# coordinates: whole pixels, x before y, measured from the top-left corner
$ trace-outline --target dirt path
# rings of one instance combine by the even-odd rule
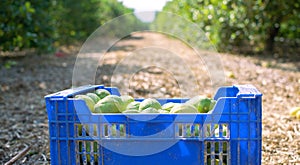
[[[10,69],[0,68],[0,88],[1,92],[0,99],[0,126],[0,163],[6,162],[24,148],[26,144],[32,146],[30,152],[23,158],[16,163],[21,164],[49,164],[49,149],[47,116],[43,97],[47,94],[59,91],[70,87],[72,82],[72,74],[76,55],[68,55],[60,58],[52,55],[37,56],[33,55],[21,58],[13,59],[18,64]],[[195,52],[186,45],[177,40],[159,34],[147,33],[137,33],[130,38],[123,40],[115,45],[105,56],[103,64],[98,70],[95,79],[96,84],[103,83],[120,87],[122,93],[128,93],[136,97],[176,97],[189,96],[190,92],[201,91],[201,94],[213,96],[214,90],[211,86],[210,70],[204,67],[201,59],[195,57]],[[300,66],[298,62],[290,63],[280,62],[273,60],[222,54],[220,57],[222,61],[226,80],[225,85],[240,84],[254,84],[263,94],[263,164],[295,164],[300,163],[300,129],[299,120],[288,117],[288,111],[291,107],[300,106]],[[183,88],[185,86],[191,86],[196,83],[198,87],[190,89]],[[155,64],[159,61],[160,67],[151,67],[150,63]],[[208,52],[200,52],[205,56],[213,54]],[[0,60],[1,67],[5,61]],[[177,58],[170,58],[174,54]],[[186,71],[190,71],[188,75]]]

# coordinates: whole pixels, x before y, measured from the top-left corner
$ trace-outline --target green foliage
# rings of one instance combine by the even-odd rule
[[[50,19],[49,14],[51,7],[51,3],[47,1],[31,1],[21,0],[17,1],[4,0],[1,1],[0,16],[0,50],[6,50],[10,51],[17,50],[24,48],[36,47],[47,50],[49,49],[52,42],[51,35],[54,29],[48,24],[51,24],[51,17]]]
[[[248,51],[257,52],[265,50],[273,51],[274,41],[280,38],[284,41],[288,40],[299,43],[300,30],[299,26],[300,22],[300,2],[295,0],[287,1],[267,1],[259,0],[255,1],[233,0],[173,0],[164,7],[163,11],[172,12],[182,16],[190,21],[195,23],[203,29],[212,42],[212,43],[216,45],[220,51],[231,51],[237,48],[241,51],[246,51],[240,49],[249,48],[251,49]],[[163,14],[158,14],[155,23],[159,25],[161,29],[166,28],[176,29],[185,31],[184,27],[189,27],[187,26],[181,25],[181,22],[177,22],[167,23],[170,21],[165,19]],[[184,28],[178,29],[179,26]]]
[[[132,12],[132,10],[125,7],[119,2],[116,0],[92,0],[88,1],[76,0],[65,0],[63,1],[58,1],[55,7],[57,10],[54,15],[55,17],[57,29],[55,36],[58,40],[59,44],[69,44],[73,43],[77,41],[82,41],[85,39],[94,31],[101,25],[114,18],[123,14]],[[62,39],[61,36],[68,36]]]
[[[69,0],[57,1],[59,0],[47,1],[19,0],[20,1],[2,0],[1,2],[0,15],[0,51],[16,51],[29,48],[37,48],[42,51],[49,51],[53,50],[53,47],[68,44],[73,44],[84,41],[94,31],[101,25],[114,18],[127,13],[132,13],[133,10],[125,7],[122,3],[115,0],[91,0],[87,1],[77,0]],[[123,21],[128,25],[134,25],[138,24],[144,26],[136,17],[132,16]],[[116,31],[121,29],[116,27]],[[125,26],[122,30],[127,30]]]
[[[3,67],[4,65],[4,68],[9,69],[14,66],[17,65],[17,62],[13,60],[8,60],[4,63]]]

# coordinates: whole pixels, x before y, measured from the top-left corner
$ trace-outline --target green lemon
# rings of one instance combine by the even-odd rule
[[[97,89],[95,92],[96,95],[101,99],[105,98],[106,96],[110,95],[110,92],[105,89]]]
[[[124,96],[120,96],[120,97],[122,101],[122,111],[127,109],[128,104],[131,104],[129,103],[134,102],[134,98],[128,95],[122,95]]]
[[[91,98],[94,102],[95,104],[101,99],[94,93],[87,93],[86,95]]]
[[[296,116],[297,112],[300,111],[300,107],[295,107],[291,109],[290,112],[290,116],[294,116],[292,117]]]
[[[141,111],[151,107],[152,108],[157,109],[155,110],[161,109],[161,105],[160,104],[156,99],[149,98],[147,99],[146,99],[140,103],[139,110]]]
[[[120,97],[115,95],[110,95],[100,100],[95,106],[95,113],[117,113],[121,112],[121,105],[122,101]]]
[[[175,106],[171,109],[170,113],[198,113],[197,109],[193,106],[189,104],[180,104]]]
[[[212,99],[208,98],[204,96],[196,96],[192,98],[185,103],[188,104],[193,105],[197,109],[199,113],[206,113],[212,109],[213,109],[215,104],[216,104],[216,101]]]
[[[91,112],[94,112],[94,108],[95,104],[93,100],[89,97],[85,95],[77,95],[74,97],[80,99],[84,100],[87,106]]]
[[[159,111],[157,109],[150,107],[148,108],[147,108],[141,111],[140,113],[159,113]]]
[[[179,103],[167,102],[169,103],[167,103],[163,105],[162,104],[162,109],[168,111],[170,111],[175,105],[179,105]]]
[[[140,102],[135,101],[133,102],[132,102],[128,104],[126,109],[129,110],[139,110]]]
[[[159,110],[158,111],[158,112],[163,114],[170,113],[170,112],[166,110],[161,109]]]

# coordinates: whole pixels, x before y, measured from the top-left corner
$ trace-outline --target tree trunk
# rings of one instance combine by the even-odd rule
[[[275,40],[274,40],[277,35],[278,35],[280,28],[280,21],[276,21],[274,22],[279,24],[279,26],[275,27],[274,25],[271,27],[270,27],[267,39],[266,38],[265,48],[265,52],[269,53],[273,53],[274,51],[274,46]]]

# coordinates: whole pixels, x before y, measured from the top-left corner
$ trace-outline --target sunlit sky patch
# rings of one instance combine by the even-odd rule
[[[147,0],[117,0],[123,2],[124,5],[129,8],[133,8],[135,12],[137,17],[141,19],[142,21],[149,22],[153,21],[153,20],[155,16],[155,11],[161,11],[166,3],[167,1],[171,1],[169,0],[151,0],[153,1]],[[146,11],[147,11],[147,13],[142,13]],[[150,14],[149,12],[150,10],[151,12]]]

